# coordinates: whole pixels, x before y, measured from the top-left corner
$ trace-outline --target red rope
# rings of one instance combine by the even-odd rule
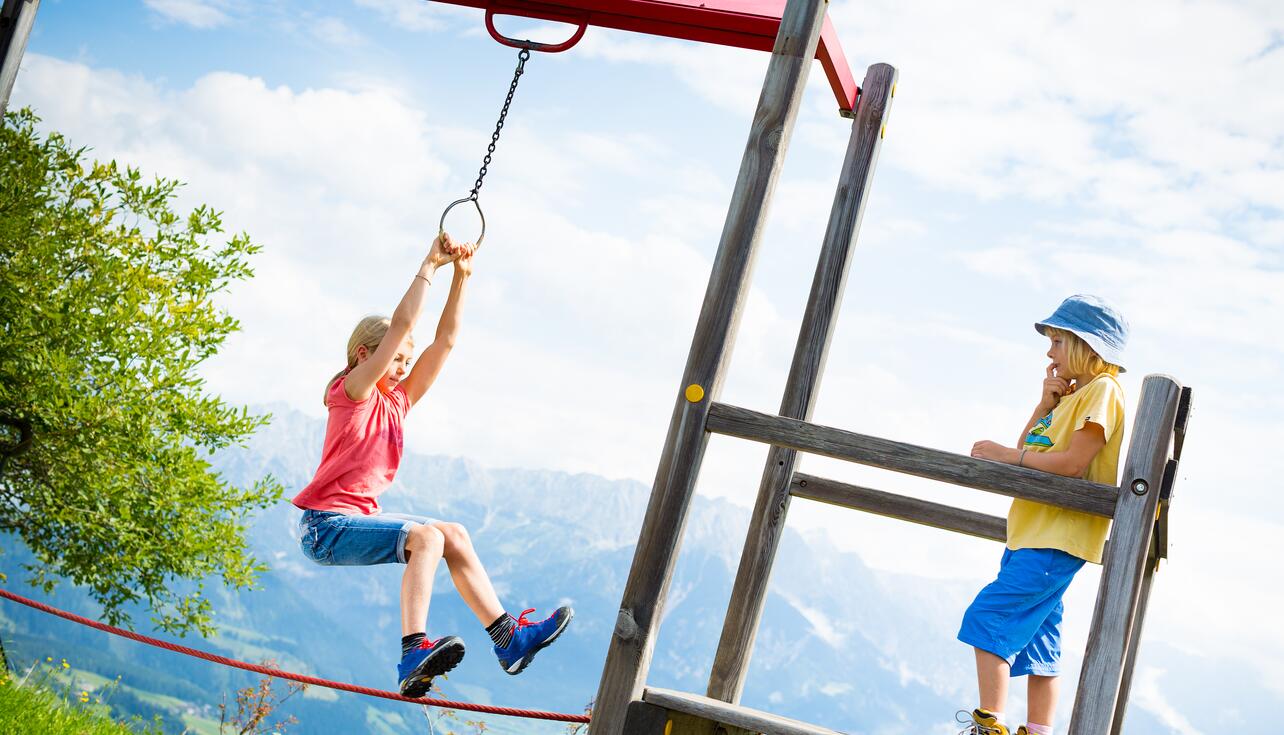
[[[412,699],[393,692],[327,680],[253,664],[156,639],[96,621],[26,598],[0,588],[0,596],[43,612],[103,631],[139,642],[220,664],[274,677],[371,696],[417,704],[522,718],[581,723],[589,723],[590,719],[587,715],[577,715],[499,707],[427,698]]]

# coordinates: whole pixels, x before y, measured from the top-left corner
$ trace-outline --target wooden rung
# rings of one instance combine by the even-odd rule
[[[665,709],[767,735],[841,735],[834,730],[786,718],[745,707],[698,695],[657,688],[646,688],[643,695],[643,701]]]
[[[1174,437],[1172,451],[1172,459],[1179,460],[1181,456],[1190,415],[1192,392],[1191,387],[1182,387],[1180,395],[1174,429]]]
[[[707,431],[766,443],[921,477],[1112,518],[1118,495],[1118,488],[981,459],[860,434],[720,403],[712,403],[705,426]]]
[[[797,472],[792,479],[790,492],[793,496],[831,504],[972,536],[1002,542],[1006,542],[1006,522],[1004,518],[892,493],[854,485]]]

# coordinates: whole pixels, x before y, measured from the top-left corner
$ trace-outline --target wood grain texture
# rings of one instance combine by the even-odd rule
[[[981,538],[1006,543],[1006,518],[999,517],[924,500],[818,477],[797,472],[791,484],[791,492],[796,497],[821,502]]]
[[[1183,386],[1174,427],[1174,442],[1172,456],[1173,460],[1180,460],[1192,408],[1192,388]]]
[[[595,735],[617,735],[622,731],[628,705],[641,696],[654,646],[654,641],[708,437],[704,427],[709,407],[719,395],[732,352],[758,244],[765,225],[770,202],[799,109],[807,77],[816,52],[826,7],[823,0],[788,0],[751,128],[683,376],[630,571],[621,602],[617,628],[610,641],[590,731]],[[689,403],[681,393],[692,383],[704,388],[704,399]]]
[[[698,695],[648,687],[642,697],[645,702],[676,712],[688,714],[706,720],[722,723],[764,735],[842,735],[834,730],[774,715],[745,707]]]
[[[1070,735],[1105,735],[1110,731],[1120,690],[1124,665],[1150,548],[1164,469],[1170,455],[1181,386],[1169,376],[1150,375],[1145,378],[1125,466],[1111,533],[1111,543],[1106,555],[1091,626],[1089,642],[1082,667],[1069,731]]]
[[[1111,726],[1110,735],[1123,735],[1123,725],[1130,693],[1133,674],[1140,651],[1140,641],[1142,634],[1151,591],[1155,575],[1157,558],[1152,554],[1149,558],[1144,572],[1134,620],[1131,628],[1126,656],[1122,672],[1118,698]]]
[[[15,82],[39,6],[39,0],[4,0],[2,15],[0,19],[0,114],[6,111],[10,95]]]
[[[665,735],[665,728],[669,718],[668,711],[664,708],[637,700],[630,703],[627,710],[626,720],[623,730],[624,735]]]
[[[1112,516],[1119,493],[1118,488],[885,439],[860,434],[715,402],[710,410],[707,425],[709,431],[753,440],[1004,495],[1082,511],[1106,517]]]
[[[780,415],[806,420],[812,415],[845,286],[853,251],[868,198],[881,141],[880,132],[888,114],[897,72],[891,65],[879,64],[870,67],[866,74],[827,227],[781,403]],[[785,525],[790,496],[790,479],[798,459],[796,450],[773,446],[768,454],[720,638],[707,691],[710,697],[733,703],[739,700],[763,609],[773,563]]]

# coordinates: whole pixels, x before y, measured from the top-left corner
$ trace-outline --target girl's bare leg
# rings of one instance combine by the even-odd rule
[[[1039,676],[1031,674],[1028,678],[1028,707],[1027,722],[1048,725],[1054,722],[1055,711],[1059,692],[1059,677]]]
[[[980,700],[980,707],[992,712],[1003,712],[1007,698],[1010,673],[1010,668],[1006,660],[979,648],[975,650]]]
[[[405,546],[407,560],[401,587],[401,624],[403,636],[425,632],[434,576],[438,561],[442,559],[444,546],[443,534],[432,526],[416,525],[409,531]]]
[[[506,613],[497,597],[492,584],[474,549],[467,530],[461,524],[444,522],[432,525],[444,539],[443,555],[457,590],[482,625],[488,626]]]

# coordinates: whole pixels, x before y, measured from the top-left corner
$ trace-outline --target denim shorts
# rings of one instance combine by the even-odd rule
[[[421,516],[390,513],[368,515],[354,515],[309,509],[304,511],[300,519],[300,545],[305,556],[321,565],[369,565],[406,562],[405,545],[410,529],[417,525],[435,524],[440,521]]]
[[[982,589],[964,615],[958,640],[1007,660],[1013,677],[1028,675],[1055,676],[1060,675],[1060,649],[1061,624],[1064,607],[1062,598],[1072,579],[1085,563],[1082,559],[1056,549],[1022,549],[1014,551],[1005,549],[997,579]]]

